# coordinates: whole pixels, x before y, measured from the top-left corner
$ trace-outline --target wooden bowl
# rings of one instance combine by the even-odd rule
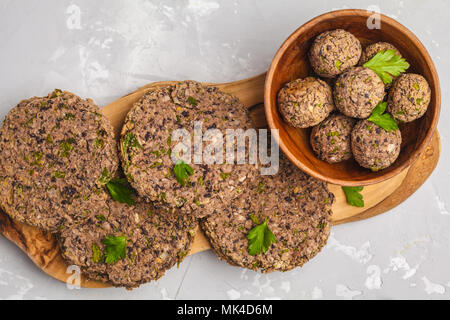
[[[375,13],[363,10],[340,10],[321,15],[307,22],[293,33],[283,44],[275,56],[266,77],[265,90],[265,112],[270,129],[279,129],[278,142],[282,150],[292,162],[305,172],[314,177],[333,184],[349,186],[360,186],[378,183],[393,177],[411,165],[425,149],[431,138],[433,133],[437,126],[441,103],[441,94],[438,76],[434,64],[426,49],[415,35],[405,27],[391,18],[381,15],[381,29],[368,29],[366,25],[367,19]],[[353,159],[336,164],[329,164],[316,158],[309,141],[311,128],[303,129],[293,128],[284,122],[278,111],[277,104],[277,93],[284,84],[298,78],[303,78],[312,73],[307,54],[313,39],[322,32],[339,28],[344,29],[355,35],[364,47],[374,42],[383,41],[391,43],[397,47],[403,56],[411,65],[407,72],[418,73],[424,76],[430,84],[431,90],[431,102],[425,115],[420,119],[400,126],[403,140],[399,157],[394,164],[383,170],[376,172],[360,167]]]

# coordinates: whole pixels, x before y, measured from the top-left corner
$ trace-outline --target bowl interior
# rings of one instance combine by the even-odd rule
[[[380,182],[394,176],[410,165],[426,147],[437,124],[440,105],[440,96],[439,85],[435,69],[430,57],[421,43],[410,31],[392,19],[381,15],[381,29],[370,30],[366,26],[367,19],[372,13],[362,10],[342,10],[317,17],[301,27],[289,37],[278,52],[273,61],[266,79],[265,105],[266,115],[269,125],[272,129],[279,129],[279,140],[280,146],[286,155],[299,167],[304,171],[315,177],[328,182],[343,185],[353,186],[366,185]],[[307,54],[314,37],[323,32],[338,28],[344,29],[355,35],[364,47],[374,42],[383,41],[391,43],[397,47],[403,56],[412,65],[406,72],[422,74],[429,82],[432,93],[432,98],[426,114],[420,119],[410,123],[400,125],[403,140],[400,155],[394,164],[387,168],[378,172],[372,172],[359,166],[353,159],[336,164],[329,164],[316,158],[309,142],[309,138],[311,129],[299,129],[291,127],[282,120],[277,107],[277,93],[284,84],[298,78],[303,78],[312,74]]]

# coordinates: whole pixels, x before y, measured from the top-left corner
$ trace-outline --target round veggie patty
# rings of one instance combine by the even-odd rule
[[[225,151],[223,155],[223,164],[215,164],[204,157],[199,165],[192,161],[185,163],[174,162],[172,156],[178,159],[182,158],[180,154],[175,154],[172,148],[180,142],[172,140],[172,133],[178,129],[185,129],[194,146],[191,150],[191,160],[195,155],[194,124],[200,125],[199,132],[204,135],[207,129],[215,130],[225,136],[227,129],[239,129],[246,130],[253,127],[245,107],[236,97],[220,91],[216,88],[191,81],[185,81],[166,87],[147,92],[134,106],[128,114],[121,135],[120,154],[124,171],[130,183],[145,200],[154,202],[160,206],[173,210],[177,209],[184,213],[202,217],[212,214],[217,209],[217,203],[227,202],[237,195],[248,175],[255,171],[250,169],[251,164],[236,165],[236,159],[230,164],[226,163]],[[200,154],[209,146],[210,142],[201,142],[202,148]],[[219,155],[213,151],[212,155]]]
[[[327,188],[326,184],[306,175],[282,156],[280,160],[280,168],[279,173],[273,176],[261,176],[247,183],[243,196],[223,206],[218,214],[201,220],[201,226],[218,256],[233,265],[256,270],[260,269],[264,272],[281,271],[287,271],[303,264],[314,257],[326,243],[329,236],[331,216],[331,206],[334,200],[334,196]],[[263,250],[258,250],[258,241],[264,243],[270,239],[270,231],[275,239]],[[251,245],[249,237],[256,234]]]
[[[84,274],[92,279],[110,283],[118,287],[134,288],[140,285],[161,278],[166,271],[179,262],[188,254],[194,237],[197,224],[195,220],[188,216],[156,209],[155,207],[140,200],[133,206],[129,206],[110,199],[106,196],[102,206],[97,207],[97,214],[88,221],[65,230],[60,235],[60,240],[63,256],[69,264],[79,266]]]
[[[56,90],[45,97],[37,97],[22,101],[9,112],[0,131],[0,206],[14,219],[54,232],[86,219],[90,216],[97,200],[96,190],[104,184],[104,180],[116,172],[118,164],[117,148],[112,128],[107,119],[100,113],[100,109],[89,99],[85,100],[71,93]]]

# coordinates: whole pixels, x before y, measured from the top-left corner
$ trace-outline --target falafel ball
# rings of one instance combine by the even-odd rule
[[[278,104],[280,112],[287,123],[293,127],[302,128],[310,127],[318,124],[328,116],[334,108],[331,87],[325,81],[311,77],[303,79],[298,79],[288,83],[278,92]]]
[[[431,99],[431,90],[427,81],[422,75],[409,73],[402,75],[396,80],[389,93],[388,98],[388,110],[392,115],[396,119],[403,122],[411,122],[423,116],[426,112]]]
[[[367,120],[362,120],[356,123],[352,131],[351,143],[353,155],[355,159],[361,166],[372,170],[373,171],[378,171],[386,168],[393,164],[399,155],[400,152],[402,139],[400,130],[387,131],[375,124]]]
[[[360,41],[352,34],[342,29],[338,29],[334,30],[328,31],[322,33],[316,37],[309,51],[309,60],[315,72],[319,75],[326,78],[332,78],[340,74],[349,68],[358,64],[362,53],[362,49]]]
[[[401,54],[397,48],[393,45],[389,43],[385,42],[378,42],[370,45],[366,47],[363,51],[361,56],[360,63],[361,66],[370,60],[378,53],[384,51],[390,50],[394,50],[396,53],[396,55],[401,55]]]
[[[336,82],[334,92],[334,99],[336,107],[344,114],[350,117],[359,118],[363,119],[369,117],[373,110],[379,102],[383,100],[385,95],[385,87],[383,82],[375,72],[370,69],[362,67],[356,67],[350,69],[339,76]]]
[[[352,157],[351,144],[351,132],[356,120],[341,114],[334,114],[313,128],[310,137],[310,142],[313,149],[318,158],[329,163],[335,163],[350,159]]]
[[[397,48],[393,45],[389,43],[385,42],[378,42],[368,46],[364,49],[362,54],[361,57],[359,65],[363,65],[374,57],[377,53],[389,50],[394,50],[396,55],[401,55],[401,54]],[[384,85],[386,86],[386,90],[390,89],[392,85],[392,83],[391,83]],[[397,77],[392,76],[394,82]]]

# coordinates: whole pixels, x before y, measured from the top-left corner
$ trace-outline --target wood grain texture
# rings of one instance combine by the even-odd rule
[[[291,161],[305,172],[321,180],[340,185],[355,186],[375,184],[394,177],[411,165],[418,159],[430,142],[437,125],[441,106],[441,91],[437,71],[429,54],[418,38],[408,29],[393,19],[381,14],[381,29],[368,29],[366,25],[368,18],[372,16],[373,12],[362,10],[349,9],[330,12],[319,16],[306,23],[294,32],[282,45],[273,60],[268,72],[265,87],[265,100],[266,116],[270,128],[279,129],[279,143],[281,148]],[[406,72],[422,74],[427,80],[431,89],[431,101],[425,116],[415,121],[400,125],[402,136],[401,154],[392,166],[374,173],[361,167],[353,160],[346,161],[335,164],[329,164],[318,159],[315,155],[309,143],[310,129],[300,129],[289,126],[282,120],[277,107],[277,94],[281,87],[286,83],[298,78],[303,78],[311,74],[311,69],[308,57],[308,51],[314,38],[322,32],[339,28],[350,32],[358,38],[363,46],[376,42],[383,41],[391,43],[398,48],[402,55],[412,66]]]
[[[340,187],[335,185],[330,185],[330,189],[336,194],[336,202],[333,206],[333,224],[339,224],[367,218],[385,212],[399,204],[411,195],[428,177],[434,169],[438,162],[440,153],[440,144],[437,131],[426,152],[410,170],[404,170],[394,178],[366,188],[363,192],[366,203],[366,208],[359,208],[348,206]],[[65,283],[70,276],[67,272],[68,266],[61,256],[59,247],[54,236],[38,229],[12,220],[5,214],[0,211],[0,232],[24,251],[37,266],[50,276]],[[261,128],[268,126],[264,114],[263,97],[265,74],[246,80],[216,85],[223,91],[237,95],[250,110],[251,117],[256,127]],[[111,121],[116,131],[120,131],[125,115],[135,102],[143,95],[146,90],[171,84],[173,82],[164,82],[151,84],[108,105],[101,110]],[[199,231],[196,236],[190,255],[211,248],[203,234]],[[88,288],[104,288],[109,286],[103,283],[92,281],[82,277],[80,286]]]

